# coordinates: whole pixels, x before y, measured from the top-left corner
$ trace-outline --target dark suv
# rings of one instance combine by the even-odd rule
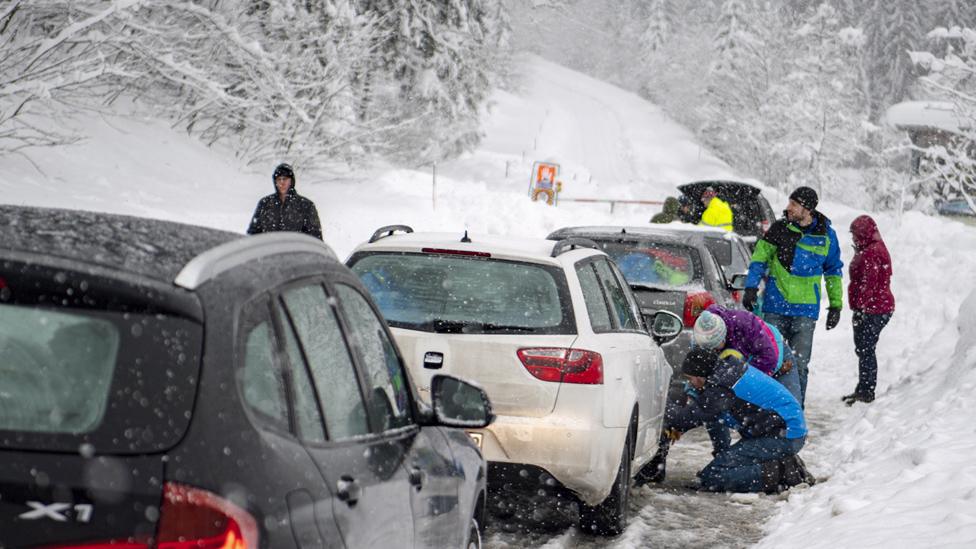
[[[411,546],[415,547],[478,546],[485,499],[485,462],[466,432],[446,425],[479,428],[493,419],[484,391],[443,375],[432,384],[434,411],[419,404],[389,331],[358,279],[317,239],[293,233],[274,233],[249,237],[176,223],[78,211],[0,206],[0,547],[251,548]]]
[[[701,196],[705,190],[710,187],[714,188],[719,198],[729,203],[733,213],[733,230],[742,236],[752,248],[776,219],[775,213],[766,199],[762,195],[760,189],[752,185],[738,181],[716,180],[714,181],[700,181],[679,185],[678,189],[692,204],[697,205],[701,204]]]

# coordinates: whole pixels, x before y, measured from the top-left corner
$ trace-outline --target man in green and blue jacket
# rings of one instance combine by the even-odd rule
[[[816,192],[808,187],[799,187],[791,194],[784,218],[776,221],[757,244],[751,260],[743,303],[747,310],[753,311],[757,300],[758,287],[762,279],[766,281],[762,307],[762,318],[778,329],[794,351],[800,380],[801,395],[800,404],[804,404],[815,324],[821,308],[821,279],[825,281],[829,304],[826,327],[829,331],[839,323],[843,295],[842,274],[843,264],[837,237],[829,219],[817,210],[818,198]]]

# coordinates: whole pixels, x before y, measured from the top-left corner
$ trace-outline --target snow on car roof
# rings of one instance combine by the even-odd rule
[[[731,238],[735,238],[735,233],[731,233],[718,228],[695,225],[678,222],[673,222],[666,224],[658,224],[651,226],[584,226],[563,228],[553,232],[550,237],[558,234],[560,238],[570,235],[598,234],[603,235],[622,235],[624,230],[627,235],[638,235],[657,236],[664,235],[693,234],[720,236]]]
[[[455,232],[418,232],[388,236],[371,243],[360,245],[356,251],[399,250],[416,250],[427,248],[489,253],[494,257],[523,260],[528,259],[538,262],[553,264],[559,263],[551,254],[556,242],[551,240],[487,234],[468,234],[462,230]],[[470,242],[461,242],[466,233]]]

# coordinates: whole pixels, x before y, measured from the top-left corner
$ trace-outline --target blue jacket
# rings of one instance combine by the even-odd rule
[[[807,430],[802,408],[797,400],[781,383],[757,369],[734,357],[727,357],[719,361],[712,375],[706,378],[706,382],[697,399],[690,399],[688,404],[673,413],[666,427],[684,432],[708,422],[722,419],[728,426],[737,430],[743,438],[781,437],[794,439],[806,436]]]
[[[829,219],[815,211],[813,223],[807,227],[802,228],[784,219],[776,221],[757,244],[751,259],[746,288],[756,288],[765,276],[767,282],[761,311],[789,316],[800,316],[818,319],[821,306],[821,281],[825,281],[830,307],[841,308],[843,292],[842,279],[843,267],[838,239]]]

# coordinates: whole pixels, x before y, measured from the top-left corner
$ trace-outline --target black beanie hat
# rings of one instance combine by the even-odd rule
[[[292,179],[292,185],[296,184],[295,183],[295,178],[293,170],[291,166],[286,163],[282,163],[277,166],[274,171],[272,177],[273,182],[278,176],[286,176]]]
[[[718,359],[718,354],[715,350],[696,347],[689,352],[683,362],[682,367],[682,374],[701,377],[707,377],[713,373],[715,365]]]
[[[790,195],[790,199],[795,201],[806,209],[813,212],[818,204],[818,195],[811,187],[802,186],[793,191],[794,192]]]

